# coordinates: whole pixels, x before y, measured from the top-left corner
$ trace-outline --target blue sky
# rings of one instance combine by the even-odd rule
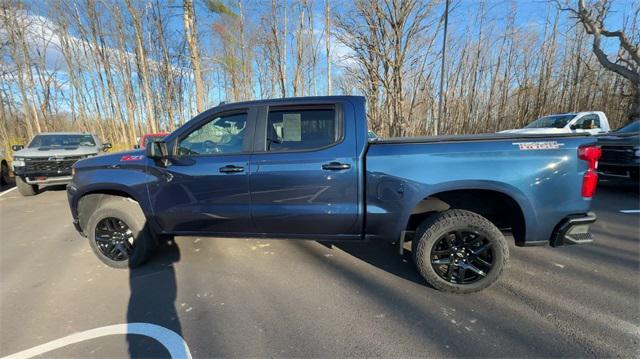
[[[453,39],[465,36],[477,37],[477,28],[478,14],[482,6],[486,12],[485,23],[492,23],[494,31],[490,34],[494,36],[504,30],[509,15],[515,7],[515,26],[531,30],[531,34],[541,35],[546,21],[551,21],[556,14],[555,4],[549,1],[529,0],[488,0],[483,2],[476,0],[452,0],[449,22],[449,30]],[[215,38],[210,25],[219,18],[207,9],[204,0],[194,0],[200,41],[200,48],[204,58],[203,63],[205,69],[213,64],[206,58],[217,55],[213,52]],[[168,17],[168,34],[172,39],[170,46],[175,46],[182,41],[182,0],[159,0],[163,6],[163,11]],[[623,16],[630,13],[634,3],[630,0],[614,0],[612,10],[606,23],[611,29],[621,28]],[[242,1],[246,14],[247,23],[259,26],[259,19],[256,19],[256,14],[270,13],[271,0]],[[314,6],[314,29],[320,37],[323,27],[323,12],[324,0],[309,0]],[[28,4],[32,15],[39,15],[45,18],[49,15],[51,3],[44,0],[30,0]],[[339,56],[349,50],[334,43],[333,71],[337,77],[347,62]],[[348,0],[331,1],[332,11],[345,13],[352,6],[352,2]],[[287,0],[290,30],[296,27],[296,20],[293,7],[297,6],[297,1]],[[560,29],[568,29],[575,25],[575,20],[570,18],[567,13],[561,13]],[[444,9],[444,0],[435,1],[433,17],[438,19]],[[209,102],[214,102],[224,99],[224,94],[214,87],[210,94]],[[318,70],[320,74],[324,71],[324,46],[319,46],[320,64]],[[606,52],[616,52],[618,44],[610,40],[605,43]],[[53,54],[48,61],[64,66],[60,55],[56,60],[55,49],[47,52]],[[323,89],[325,85],[324,76],[320,76],[319,89]],[[105,2],[120,1],[126,15],[126,9],[122,0],[104,0]],[[86,1],[78,0],[77,4],[81,9]],[[141,7],[150,0],[138,0]],[[577,0],[573,0],[568,3],[573,6],[577,6]],[[230,4],[235,4],[235,0],[223,0]],[[288,56],[293,56],[290,45]],[[63,76],[64,68],[62,68],[59,75]],[[285,0],[279,0],[280,5]]]

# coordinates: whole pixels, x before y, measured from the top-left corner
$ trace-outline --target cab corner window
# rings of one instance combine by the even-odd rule
[[[336,119],[336,111],[332,108],[323,108],[321,109],[285,110],[278,110],[270,111],[268,116],[267,133],[267,150],[272,152],[309,150],[321,148],[329,146],[339,141],[341,136],[339,123]]]
[[[180,155],[209,155],[235,153],[243,152],[243,144],[246,131],[247,117],[246,113],[233,114],[216,117],[189,134],[179,142],[178,151]]]

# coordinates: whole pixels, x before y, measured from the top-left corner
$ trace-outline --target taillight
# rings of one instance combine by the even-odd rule
[[[578,149],[578,158],[588,162],[588,168],[583,177],[582,190],[582,196],[586,198],[590,198],[594,195],[598,179],[597,169],[598,161],[601,156],[601,148],[595,145],[581,146]]]
[[[601,156],[601,148],[597,146],[582,146],[578,148],[578,157],[582,160],[587,161],[589,165],[589,169],[596,170],[597,168],[597,162]]]

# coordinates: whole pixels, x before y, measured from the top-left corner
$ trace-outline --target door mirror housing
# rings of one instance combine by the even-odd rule
[[[166,142],[162,141],[150,141],[145,148],[145,153],[147,157],[152,159],[166,168],[170,163],[168,157],[169,157],[168,152],[167,146]]]
[[[24,147],[24,145],[20,144],[15,145],[11,146],[12,150],[15,151],[19,151],[23,149]]]
[[[104,143],[102,146],[103,151],[105,151],[112,148],[112,144],[110,143]]]

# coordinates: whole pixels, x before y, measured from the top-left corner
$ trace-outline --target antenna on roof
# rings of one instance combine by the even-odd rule
[[[225,105],[226,103],[226,101],[220,101],[218,105],[219,106]]]

